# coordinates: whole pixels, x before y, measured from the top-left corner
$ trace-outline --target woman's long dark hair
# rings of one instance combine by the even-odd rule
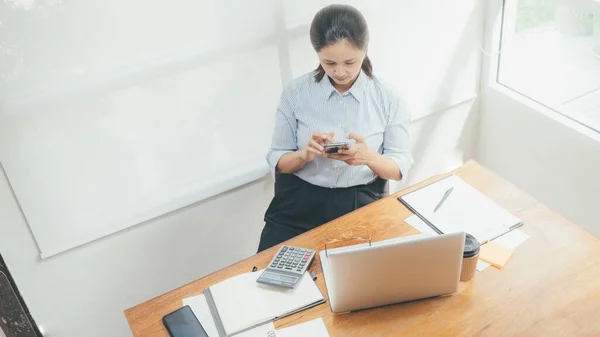
[[[369,42],[369,33],[367,23],[362,14],[354,7],[347,5],[330,5],[319,10],[312,21],[310,28],[310,38],[313,48],[318,52],[324,47],[338,42],[345,39],[350,43],[361,50],[366,50]],[[365,56],[361,67],[367,76],[373,77],[373,69],[372,64],[368,56]],[[321,80],[325,74],[323,67],[319,64],[314,77],[317,82]]]

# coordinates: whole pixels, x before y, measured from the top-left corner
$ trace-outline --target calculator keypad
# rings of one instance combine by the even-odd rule
[[[290,272],[298,273],[302,274],[306,269],[311,260],[314,255],[314,251],[312,250],[295,247],[283,246],[275,256],[271,262],[269,269],[283,270]]]

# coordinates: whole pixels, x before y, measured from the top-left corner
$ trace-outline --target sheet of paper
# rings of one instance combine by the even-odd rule
[[[423,234],[427,234],[438,235],[435,231],[420,218],[416,215],[412,215],[405,220],[405,222],[419,231]]]
[[[235,337],[278,337],[279,335],[276,331],[273,323],[271,322],[270,322],[263,325],[256,327],[252,329],[235,335]]]
[[[200,322],[204,329],[207,333],[209,337],[219,337],[219,335],[204,294],[200,295],[183,299],[183,305],[189,305],[192,310]]]
[[[493,240],[493,242],[510,249],[515,249],[521,244],[531,237],[522,231],[521,230],[515,229]]]
[[[482,271],[486,269],[486,268],[490,266],[490,264],[484,261],[480,260],[479,259],[476,267],[477,271],[481,272]]]
[[[278,337],[304,337],[308,336],[313,337],[330,337],[322,318],[318,318],[304,323],[299,324],[289,327],[277,330],[275,335]]]

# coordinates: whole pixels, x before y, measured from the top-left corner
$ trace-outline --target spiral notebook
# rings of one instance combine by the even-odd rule
[[[262,271],[256,271],[238,275],[209,287],[204,292],[210,310],[216,327],[220,337],[226,337],[235,335],[276,319],[284,317],[320,304],[325,302],[325,298],[309,274],[305,273],[294,289],[289,289],[255,282]]]
[[[478,191],[456,175],[452,175],[417,190],[398,197],[398,200],[402,203],[420,218],[438,234],[442,234],[454,232],[465,232],[474,236],[483,244],[501,236],[523,225],[523,221],[506,210]]]

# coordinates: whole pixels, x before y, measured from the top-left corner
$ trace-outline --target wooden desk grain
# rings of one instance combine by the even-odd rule
[[[469,162],[454,172],[470,184],[522,219],[526,225],[521,229],[532,237],[519,247],[505,268],[501,271],[491,267],[482,272],[478,272],[472,281],[461,284],[458,292],[452,296],[411,302],[345,314],[332,314],[328,303],[274,322],[277,328],[290,326],[322,316],[331,337],[354,336],[490,336],[600,336],[600,241],[587,232],[560,216],[474,162]],[[276,251],[275,247],[198,280],[126,310],[125,315],[135,337],[169,337],[161,321],[164,315],[182,306],[182,299],[199,294],[208,286],[238,274],[250,271],[252,267],[265,268]],[[286,242],[288,244],[311,248],[319,251],[323,249],[323,232],[333,226],[347,229],[360,225],[369,227],[376,241],[398,236],[417,234],[416,230],[404,222],[412,213],[396,200],[397,196],[439,179],[442,175],[430,179],[340,218]],[[318,254],[310,269],[318,275],[317,284],[327,298],[327,294]]]

